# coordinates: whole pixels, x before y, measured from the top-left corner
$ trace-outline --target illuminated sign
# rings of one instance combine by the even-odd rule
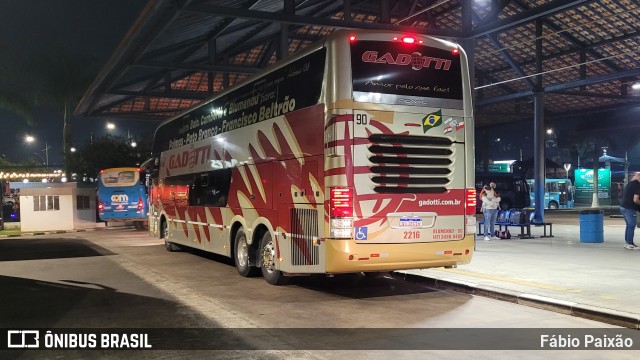
[[[128,203],[129,200],[128,195],[124,194],[113,194],[111,197],[111,202],[114,203]]]

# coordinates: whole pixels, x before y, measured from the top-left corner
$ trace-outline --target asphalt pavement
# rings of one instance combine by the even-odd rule
[[[560,211],[546,211],[544,221],[552,223],[553,237],[543,237],[543,227],[531,227],[532,239],[522,239],[515,236],[507,240],[494,239],[486,242],[482,236],[476,236],[476,250],[471,264],[452,269],[439,269],[416,270],[401,272],[417,281],[428,281],[437,286],[542,308],[635,329],[640,328],[640,250],[626,250],[624,238],[625,223],[614,206],[604,209],[603,232],[603,242],[597,243],[582,241],[592,240],[590,235],[580,227],[580,209]],[[635,234],[635,244],[640,246],[640,229]],[[512,228],[512,234],[520,232]]]

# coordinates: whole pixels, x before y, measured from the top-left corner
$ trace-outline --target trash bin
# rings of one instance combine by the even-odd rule
[[[589,210],[581,210],[579,214],[580,218],[580,242],[591,243],[601,243],[604,241],[603,234],[603,221],[604,215],[602,210],[591,209]]]

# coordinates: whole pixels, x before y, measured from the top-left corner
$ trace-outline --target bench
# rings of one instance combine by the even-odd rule
[[[527,209],[513,209],[509,215],[509,219],[508,223],[499,225],[501,232],[503,226],[506,230],[509,227],[520,227],[520,234],[516,236],[523,238],[534,238],[531,234],[531,225],[529,221],[530,217],[527,213]]]
[[[509,222],[510,214],[511,210],[499,210],[497,216],[495,225],[500,229],[501,229],[499,226],[509,224]],[[477,222],[478,227],[478,231],[477,235],[482,236],[484,236],[484,220],[481,220]],[[494,234],[489,234],[492,235]]]
[[[515,209],[511,210],[500,210],[499,209],[495,226],[500,231],[509,227],[520,227],[520,234],[516,236],[523,238],[534,238],[531,234],[531,226],[536,227],[543,227],[543,234],[540,238],[553,237],[552,226],[552,222],[547,222],[537,223],[533,221],[535,213],[524,209]],[[484,223],[484,219],[477,222],[478,227],[478,231],[477,235],[482,236],[484,235],[483,227]],[[547,228],[550,230],[547,236]],[[524,217],[520,214],[524,212]]]
[[[521,209],[514,209],[512,210],[499,210],[498,213],[496,223],[497,229],[501,231],[510,227],[520,227],[520,234],[516,236],[522,238],[532,238],[529,219],[527,215],[527,210]],[[477,223],[478,227],[478,235],[483,237],[484,233],[483,229],[484,220],[482,220]]]
[[[539,222],[534,222],[534,212],[531,212],[530,215],[529,220],[532,226],[538,227],[542,226],[543,228],[543,236],[539,236],[543,238],[550,237],[554,237],[552,233],[552,225],[554,225],[550,222],[545,222],[537,223]],[[547,226],[549,229],[549,235],[547,235],[547,230],[546,232]]]

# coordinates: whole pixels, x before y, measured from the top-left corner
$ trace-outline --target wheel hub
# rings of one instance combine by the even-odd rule
[[[238,264],[242,267],[243,267],[247,266],[248,262],[248,246],[245,239],[244,238],[239,241],[236,257],[237,257]]]
[[[270,241],[264,246],[263,253],[263,264],[266,270],[270,272],[274,271],[275,267],[275,249],[272,241]]]

